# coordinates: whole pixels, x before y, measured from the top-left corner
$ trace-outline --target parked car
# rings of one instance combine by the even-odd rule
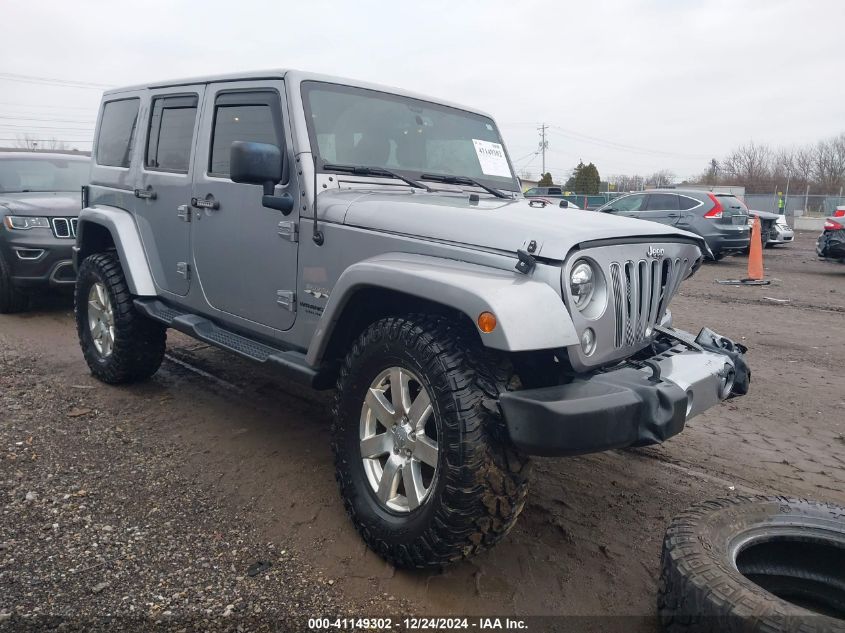
[[[759,216],[761,223],[761,236],[762,244],[767,248],[777,244],[784,244],[794,241],[794,232],[787,222],[785,216],[769,212],[754,210],[749,210],[749,227],[753,228],[754,218]]]
[[[669,190],[653,190],[629,194],[615,199],[600,207],[597,211],[617,216],[630,217],[657,222],[697,234],[706,242],[711,258],[720,259],[727,254],[746,251],[750,242],[750,231],[748,223],[748,212],[744,204],[733,195],[688,189],[673,189]]]
[[[564,192],[561,187],[550,186],[552,187],[534,187],[525,191],[523,195],[526,197],[543,197],[564,198]]]
[[[826,219],[822,233],[817,240],[816,250],[819,257],[836,260],[845,263],[845,212],[840,216],[836,216]]]
[[[72,248],[76,234],[77,217],[81,207],[80,188],[87,180],[90,164],[88,157],[54,153],[14,152],[0,152],[0,314],[27,309],[31,291],[52,287],[72,287],[75,277],[72,262]]]
[[[668,307],[680,284],[701,266],[703,240],[669,226],[591,213],[552,213],[523,197],[495,121],[483,112],[386,87],[295,71],[261,72],[127,87],[105,93],[98,120],[86,207],[80,213],[77,246],[76,322],[81,351],[93,375],[111,385],[141,380],[156,372],[164,356],[167,327],[281,371],[313,388],[335,389],[331,436],[337,479],[349,516],[369,546],[394,564],[409,567],[437,566],[467,557],[496,543],[511,529],[527,498],[528,455],[571,455],[660,442],[680,432],[689,418],[749,388],[743,347],[704,328],[697,337],[672,328]],[[297,503],[314,502],[307,490]]]
[[[785,216],[779,214],[778,217],[766,243],[766,246],[769,247],[780,244],[786,244],[792,242],[794,239],[794,232],[793,228],[789,226]]]

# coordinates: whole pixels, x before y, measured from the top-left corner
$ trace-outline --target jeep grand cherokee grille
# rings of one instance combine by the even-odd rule
[[[610,268],[611,298],[615,315],[615,331],[614,344],[617,349],[635,346],[648,338],[664,314],[669,301],[674,295],[689,265],[688,260],[666,258],[661,261],[653,260],[649,261],[643,260],[611,263]]]
[[[69,218],[57,217],[51,219],[52,230],[55,237],[63,239],[71,239],[76,238],[77,218]]]

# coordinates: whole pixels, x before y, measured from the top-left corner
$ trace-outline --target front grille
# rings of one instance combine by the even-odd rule
[[[610,265],[611,290],[615,315],[614,345],[618,349],[634,346],[646,340],[651,334],[654,327],[663,317],[669,302],[676,292],[689,265],[689,260],[669,257],[661,260],[614,262]]]
[[[56,218],[52,218],[51,223],[54,236],[63,239],[70,239],[76,237],[77,222],[78,222],[77,218],[66,218],[58,217]]]

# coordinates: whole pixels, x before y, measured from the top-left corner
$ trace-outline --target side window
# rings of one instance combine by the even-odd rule
[[[148,168],[187,173],[189,167],[198,100],[197,95],[155,98],[152,105],[145,161],[145,166]]]
[[[549,188],[548,191],[548,195],[562,195],[562,190],[559,188]]]
[[[135,129],[137,121],[140,99],[134,98],[105,102],[103,109],[95,154],[97,164],[101,165],[128,168],[130,164]]]
[[[527,196],[538,195],[539,195],[539,188],[534,187],[529,189],[525,191],[523,195]]]
[[[281,148],[284,154],[282,128],[278,93],[268,91],[247,93],[225,93],[218,96],[215,105],[209,173],[219,176],[228,176],[231,144],[235,141],[247,141],[274,144]]]
[[[688,210],[696,207],[702,203],[695,199],[682,195],[677,198],[679,198],[679,210]]]
[[[649,194],[647,210],[678,210],[678,198],[677,194],[666,194],[658,193],[656,194]]]
[[[643,204],[646,198],[645,194],[637,194],[633,195],[618,198],[612,205],[617,212],[634,212],[642,210]]]

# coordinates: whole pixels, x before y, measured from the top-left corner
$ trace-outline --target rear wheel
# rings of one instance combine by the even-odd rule
[[[514,451],[509,445],[494,402],[510,376],[509,364],[485,351],[473,332],[439,317],[413,316],[382,319],[363,332],[347,355],[340,374],[334,410],[333,439],[337,479],[349,515],[367,544],[391,563],[404,567],[425,567],[441,565],[464,558],[498,542],[510,530],[523,507],[527,491],[528,460]]]
[[[11,278],[11,271],[2,256],[0,256],[0,313],[11,313],[23,311],[29,306],[29,296],[13,285]]]
[[[92,255],[85,259],[80,267],[75,290],[75,309],[78,335],[83,354],[93,375],[104,382],[111,384],[127,383],[145,379],[155,373],[162,362],[165,350],[166,330],[164,326],[144,317],[136,311],[119,260],[113,252]]]

